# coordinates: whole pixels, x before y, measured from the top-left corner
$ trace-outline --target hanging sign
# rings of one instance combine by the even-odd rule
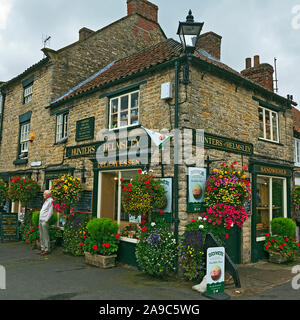
[[[207,253],[207,272],[206,276],[207,282],[207,288],[206,295],[213,295],[225,292],[224,291],[225,271],[225,247],[214,247],[212,248],[208,248]]]

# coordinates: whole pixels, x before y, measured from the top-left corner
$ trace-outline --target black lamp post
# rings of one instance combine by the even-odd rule
[[[179,25],[177,34],[179,35],[181,43],[185,52],[188,56],[190,56],[194,53],[196,46],[197,41],[204,24],[199,22],[194,22],[194,18],[190,9],[189,12],[185,22],[179,22]]]

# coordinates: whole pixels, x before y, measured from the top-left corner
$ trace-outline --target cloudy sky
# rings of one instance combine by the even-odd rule
[[[183,1],[175,0],[152,0],[153,3],[159,6],[159,22],[168,37],[178,40],[177,35],[178,21],[185,21],[188,9],[192,9],[196,21],[205,22],[202,32],[213,31],[222,36],[222,61],[238,71],[244,70],[246,57],[252,57],[256,54],[260,55],[260,61],[274,65],[274,58],[277,57],[277,65],[279,94],[285,97],[288,93],[294,95],[294,100],[300,104],[300,0],[212,0],[208,1],[190,0]],[[0,81],[6,81],[12,78],[43,58],[41,50],[45,36],[52,36],[48,47],[56,50],[78,40],[78,30],[83,27],[87,27],[93,30],[97,30],[126,15],[126,0],[114,0],[110,1],[98,0],[42,0],[0,0]]]

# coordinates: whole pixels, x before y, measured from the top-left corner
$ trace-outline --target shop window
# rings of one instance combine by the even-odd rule
[[[126,127],[136,125],[139,123],[139,91],[133,92],[116,97],[110,99],[109,122],[109,128],[112,129]]]
[[[57,115],[56,126],[56,142],[60,142],[65,141],[68,137],[68,127],[69,115],[68,113],[65,113]]]
[[[287,215],[286,185],[286,179],[282,178],[262,176],[258,176],[257,179],[256,206],[256,231],[257,241],[263,241],[266,233],[271,231],[270,228],[270,223],[272,219],[279,217],[286,217]]]
[[[300,140],[298,139],[294,139],[295,143],[295,150],[294,148],[295,152],[295,164],[296,166],[300,166]]]
[[[120,227],[121,235],[126,229],[126,236],[130,238],[136,238],[137,226],[140,220],[130,216],[124,211],[121,200],[121,184],[120,179],[122,178],[125,183],[128,182],[138,174],[138,170],[125,170],[123,171],[118,171],[100,172],[100,184],[101,188],[99,191],[99,198],[100,200],[98,212],[98,217],[102,217],[109,218],[118,223]]]
[[[278,113],[271,110],[264,108],[260,107],[258,108],[259,118],[259,138],[275,142],[279,142],[279,138],[278,119]]]

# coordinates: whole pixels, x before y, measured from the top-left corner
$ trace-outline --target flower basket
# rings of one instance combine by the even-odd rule
[[[90,265],[105,269],[111,268],[116,266],[116,261],[117,255],[103,256],[104,255],[94,254],[94,255],[88,252],[84,252],[85,256],[85,262]]]

